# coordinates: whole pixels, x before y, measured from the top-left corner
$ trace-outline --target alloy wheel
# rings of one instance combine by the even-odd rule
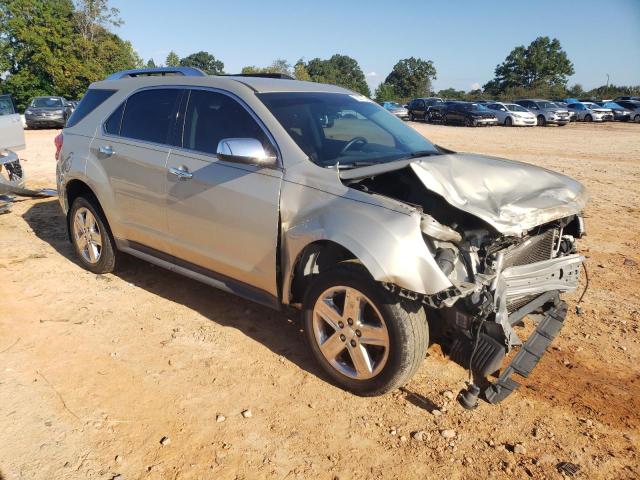
[[[95,264],[99,262],[101,256],[103,240],[99,225],[95,217],[91,211],[85,207],[81,207],[76,211],[73,222],[73,228],[74,240],[80,253],[85,261],[91,264]]]
[[[381,372],[388,360],[390,343],[389,333],[382,314],[368,297],[358,290],[348,286],[334,286],[324,291],[317,299],[312,312],[313,335],[321,353],[329,364],[340,373],[352,379],[363,380],[373,378]]]

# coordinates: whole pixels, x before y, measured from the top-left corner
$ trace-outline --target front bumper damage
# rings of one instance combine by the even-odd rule
[[[408,291],[395,285],[385,284],[386,288],[404,298],[420,302],[426,307],[432,309],[455,309],[455,322],[471,331],[475,331],[475,335],[461,336],[456,339],[449,353],[450,358],[465,366],[471,365],[473,372],[486,378],[501,369],[506,355],[514,346],[520,348],[509,365],[504,368],[498,378],[484,390],[485,398],[489,403],[498,403],[504,399],[520,385],[510,377],[515,373],[527,378],[563,325],[568,306],[560,298],[561,293],[574,290],[578,287],[581,267],[584,257],[576,253],[528,264],[501,268],[502,259],[498,258],[495,271],[491,275],[477,274],[475,283],[466,283],[454,286],[433,295],[425,295]],[[535,314],[538,323],[534,331],[524,343],[513,329],[527,314]]]

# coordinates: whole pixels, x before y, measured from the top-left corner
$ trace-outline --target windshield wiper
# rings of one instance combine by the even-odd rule
[[[328,167],[326,168],[337,169],[339,170],[344,169],[363,167],[377,165],[382,162],[359,161],[354,161],[347,163],[338,163],[326,166]]]
[[[422,151],[418,151],[414,152],[404,157],[401,158],[403,159],[408,159],[426,156],[429,156],[438,154],[438,152],[434,152],[433,150],[426,150]]]

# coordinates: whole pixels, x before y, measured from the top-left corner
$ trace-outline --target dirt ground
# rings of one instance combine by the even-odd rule
[[[421,369],[404,390],[379,398],[359,398],[330,385],[312,361],[298,326],[284,316],[131,258],[115,275],[95,276],[76,264],[56,199],[22,200],[0,219],[0,396],[0,479],[245,479],[264,478],[377,479],[562,478],[555,465],[565,460],[581,466],[576,478],[640,479],[640,266],[640,124],[574,124],[561,128],[463,128],[413,123],[415,128],[443,147],[522,160],[567,173],[585,183],[591,195],[586,214],[588,236],[580,241],[592,280],[579,317],[572,309],[561,335],[523,386],[500,406],[484,404],[470,413],[448,398],[465,386],[466,371],[444,358],[438,346],[431,347]],[[28,148],[21,153],[30,186],[54,187],[53,139],[56,131],[26,131]],[[444,439],[442,430],[455,430],[455,438]],[[412,437],[416,431],[425,431],[420,440]],[[566,296],[574,303],[578,293]],[[249,408],[249,419],[240,413]]]

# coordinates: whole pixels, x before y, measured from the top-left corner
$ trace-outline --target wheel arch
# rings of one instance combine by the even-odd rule
[[[70,241],[71,239],[71,207],[76,198],[82,197],[87,198],[92,203],[102,216],[110,234],[112,234],[109,220],[104,210],[98,197],[92,188],[87,183],[80,179],[71,179],[65,186],[64,194],[67,207],[66,223],[67,229],[67,234]]]

